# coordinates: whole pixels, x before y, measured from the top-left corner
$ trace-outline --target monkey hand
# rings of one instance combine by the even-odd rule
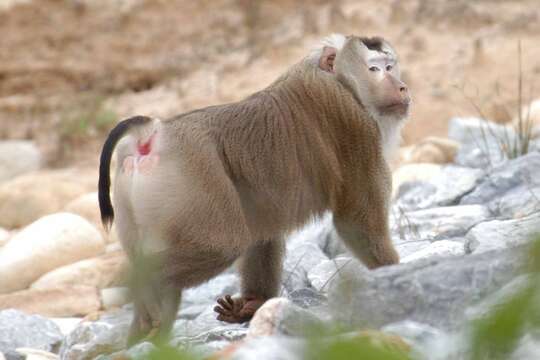
[[[266,300],[252,296],[247,296],[233,299],[230,295],[227,295],[217,300],[218,305],[214,307],[214,311],[220,315],[216,316],[218,320],[233,323],[242,323],[250,320],[256,311]]]

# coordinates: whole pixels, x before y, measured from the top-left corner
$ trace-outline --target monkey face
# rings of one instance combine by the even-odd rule
[[[372,116],[376,118],[382,117],[400,120],[408,116],[411,99],[407,85],[400,78],[400,71],[397,56],[390,44],[381,38],[364,38],[352,36],[343,39],[342,47],[326,47],[322,50],[320,67],[324,70],[334,73],[338,80],[351,90]]]

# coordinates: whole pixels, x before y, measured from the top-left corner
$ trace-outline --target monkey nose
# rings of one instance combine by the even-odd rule
[[[399,89],[400,92],[403,93],[407,92],[408,90],[407,86],[403,84],[403,85],[400,86]]]

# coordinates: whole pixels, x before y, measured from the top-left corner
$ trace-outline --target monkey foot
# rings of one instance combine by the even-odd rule
[[[217,320],[233,323],[242,323],[250,320],[256,311],[265,301],[264,299],[250,296],[233,299],[230,295],[225,295],[227,296],[217,299],[218,305],[214,307],[214,311],[219,314]]]

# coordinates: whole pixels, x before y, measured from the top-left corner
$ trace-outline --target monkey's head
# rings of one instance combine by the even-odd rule
[[[384,118],[399,120],[406,118],[408,114],[411,100],[407,85],[400,78],[400,73],[398,59],[395,51],[389,43],[380,37],[374,37],[370,38],[354,36],[332,35],[323,42],[323,47],[318,53],[319,57],[318,64],[321,69],[335,75],[336,79],[349,89],[372,116],[377,119]]]

